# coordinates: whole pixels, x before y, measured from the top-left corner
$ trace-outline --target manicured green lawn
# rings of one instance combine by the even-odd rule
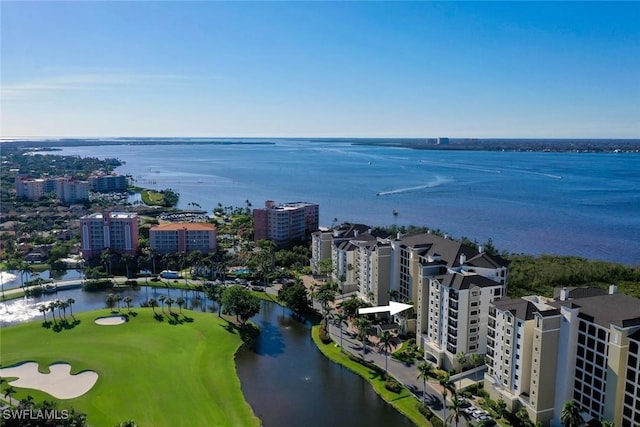
[[[319,338],[319,325],[312,327],[312,338],[319,349],[325,356],[333,361],[342,365],[364,378],[371,384],[377,394],[381,396],[384,400],[419,426],[427,426],[431,425],[417,408],[418,402],[412,394],[404,387],[400,393],[393,393],[385,388],[385,383],[375,371],[352,360],[337,347],[334,343],[324,344]]]
[[[82,322],[73,328],[58,332],[42,327],[42,320],[4,328],[0,332],[2,367],[25,361],[38,361],[42,372],[46,372],[49,364],[59,361],[70,363],[73,374],[86,369],[97,371],[100,377],[94,387],[85,395],[74,399],[59,401],[60,407],[71,406],[88,414],[88,422],[94,426],[112,426],[122,421],[133,419],[141,426],[258,426],[260,422],[244,398],[236,372],[234,355],[242,344],[238,331],[213,314],[183,310],[194,321],[173,325],[168,323],[167,315],[162,323],[155,320],[151,309],[141,308],[127,323],[115,326],[101,326],[94,323],[95,318],[109,314],[109,310],[98,310],[74,315]],[[15,388],[19,392],[13,397],[20,399],[29,394],[37,400],[55,400],[50,395],[33,390]]]
[[[160,205],[164,202],[164,197],[161,193],[150,190],[144,189],[146,190],[141,191],[141,197],[144,203],[148,205]]]

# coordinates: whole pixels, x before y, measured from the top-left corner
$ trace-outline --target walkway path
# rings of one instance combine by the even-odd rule
[[[417,366],[419,362],[415,362],[408,365],[395,360],[389,355],[387,364],[388,368],[388,373],[410,390],[419,402],[423,400],[423,380],[418,378],[418,373]],[[439,384],[427,381],[426,388],[426,405],[441,419],[443,419],[442,388]],[[342,334],[343,350],[362,358],[362,342],[356,339],[354,333],[347,328],[343,328]],[[385,355],[375,348],[367,346],[365,356],[365,360],[371,362],[384,369],[385,365]],[[336,343],[340,344],[340,327],[329,321],[329,333],[333,336]],[[462,418],[457,426],[462,427],[466,427],[468,423]]]

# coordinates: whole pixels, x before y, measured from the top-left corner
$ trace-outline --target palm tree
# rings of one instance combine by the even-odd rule
[[[207,288],[205,292],[208,298],[209,298],[218,305],[218,314],[219,318],[221,316],[222,296],[222,291],[223,291],[222,287],[218,286],[212,286]]]
[[[564,404],[561,413],[560,420],[562,424],[566,427],[577,427],[584,423],[584,420],[580,413],[581,409],[579,403],[575,400],[570,400]]]
[[[107,306],[112,312],[113,310],[113,308],[116,302],[116,296],[114,293],[110,293],[106,296],[105,301]]]
[[[455,356],[455,360],[460,366],[460,372],[462,372],[464,366],[467,362],[467,354],[463,351],[459,351]],[[460,378],[459,387],[461,387],[462,381],[462,375],[460,375]]]
[[[112,257],[112,255],[109,248],[106,248],[101,254],[100,259],[103,264],[108,275],[111,275]]]
[[[130,306],[132,301],[132,297],[130,296],[126,296],[123,298],[123,302],[126,304],[127,308],[127,311],[130,312]]]
[[[72,306],[75,302],[76,301],[72,298],[68,298],[66,301],[70,310],[70,314],[74,319],[74,316],[72,310]]]
[[[176,303],[179,307],[180,311],[181,314],[182,312],[182,308],[184,304],[185,306],[185,299],[181,297],[179,297],[176,299]]]
[[[330,281],[316,287],[316,290],[312,293],[312,297],[320,302],[323,312],[325,323],[325,329],[327,329],[328,324],[328,320],[329,304],[334,301],[337,293],[336,288],[336,284]]]
[[[55,301],[51,301],[48,306],[47,308],[52,312],[52,316],[55,324],[56,323],[57,324],[56,318],[55,315],[55,310],[57,307],[57,302]]]
[[[148,304],[152,309],[154,313],[154,315],[156,314],[155,309],[155,308],[158,304],[157,300],[154,298],[152,298],[148,300]]]
[[[64,319],[66,322],[66,308],[68,308],[69,304],[65,301],[59,301],[59,306],[62,310],[63,312]]]
[[[421,362],[417,367],[418,373],[417,379],[423,379],[423,406],[426,406],[426,383],[428,379],[433,373],[434,369],[432,364],[426,361]]]
[[[120,300],[121,302],[123,298],[120,294],[116,294],[115,296],[115,300],[117,304],[117,309],[119,313],[120,311]]]
[[[164,303],[166,299],[166,296],[162,295],[158,298],[158,300],[161,304],[163,314],[164,312]]]
[[[57,300],[56,302],[56,306],[58,309],[58,315],[62,322],[63,319],[61,313],[64,307],[63,308],[63,304],[61,300]]]
[[[362,356],[363,360],[365,359],[366,349],[366,344],[369,330],[371,326],[371,321],[365,317],[360,317],[355,320],[354,325],[356,328],[358,333],[357,334],[358,338],[362,340]]]
[[[340,347],[342,352],[343,342],[342,338],[343,336],[343,329],[342,327],[344,323],[346,326],[346,322],[349,316],[343,311],[339,311],[334,314],[334,318],[336,323],[340,330]]]
[[[5,390],[4,398],[11,402],[11,396],[15,394],[16,392],[16,391],[13,386],[8,386]]]
[[[394,338],[389,331],[384,331],[379,337],[378,348],[385,353],[385,374],[387,373],[388,365],[388,355],[390,351],[393,347],[393,342]]]
[[[170,314],[171,312],[171,307],[172,305],[175,301],[171,298],[170,297],[165,300],[165,301],[168,306],[168,310]]]
[[[389,299],[392,301],[398,301],[400,294],[398,290],[393,289],[388,291]]]
[[[19,269],[21,280],[21,287],[24,288],[24,276],[28,276],[29,274],[33,272],[33,270],[30,264],[26,262],[22,261],[19,265]]]
[[[42,321],[46,322],[46,312],[48,311],[48,307],[47,307],[43,304],[42,304],[38,306],[38,310],[43,314],[44,320]]]
[[[443,419],[446,423],[447,418],[446,414],[447,408],[447,401],[446,399],[448,394],[448,390],[453,384],[448,373],[446,373],[440,377],[439,382],[443,389],[441,393],[443,402]]]
[[[129,267],[129,265],[132,259],[133,261],[133,256],[129,255],[131,254],[122,254],[121,259],[121,260],[124,264],[126,273],[127,280],[130,276]]]
[[[461,417],[468,421],[470,415],[464,410],[464,406],[465,402],[464,398],[461,398],[458,393],[453,393],[451,401],[451,405],[448,406],[451,411],[449,416],[448,421],[455,421],[456,427],[458,427],[458,424]]]

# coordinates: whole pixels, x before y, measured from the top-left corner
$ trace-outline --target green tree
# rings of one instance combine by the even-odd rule
[[[343,311],[337,311],[333,316],[334,320],[340,331],[340,344],[341,352],[343,349],[343,325],[348,326],[347,319],[348,321],[349,316]]]
[[[130,275],[130,270],[129,270],[131,262],[134,258],[129,254],[124,253],[126,254],[122,254],[120,259],[123,264],[124,264],[126,277],[128,278],[132,277]]]
[[[167,298],[166,296],[162,295],[160,297],[159,295],[158,301],[159,301],[161,305],[162,311],[164,314],[164,304]]]
[[[113,307],[114,307],[116,303],[117,297],[114,293],[110,293],[106,296],[105,300],[107,307],[108,308],[113,311]]]
[[[109,276],[112,274],[112,267],[113,257],[111,252],[109,248],[107,248],[102,251],[100,258],[101,262],[105,267],[105,270]]]
[[[575,400],[570,400],[564,404],[561,413],[560,420],[562,424],[566,427],[578,427],[584,423],[584,419],[581,415],[581,409],[578,402]]]
[[[362,342],[362,357],[365,361],[366,350],[366,346],[369,330],[371,326],[371,322],[368,318],[364,317],[359,317],[354,321],[354,325],[357,331],[357,336]]]
[[[335,283],[331,281],[328,281],[316,287],[312,295],[314,299],[318,300],[321,305],[322,309],[322,314],[324,319],[325,325],[324,324],[325,330],[328,328],[328,322],[329,304],[335,301],[335,299],[337,292]]]
[[[452,382],[448,373],[446,373],[439,378],[439,383],[442,387],[441,396],[442,394],[443,412],[443,418],[446,422],[447,418],[447,397],[449,389],[453,386],[453,382]]]
[[[359,308],[371,306],[356,296],[353,296],[348,299],[342,302],[341,307],[344,311],[349,317],[355,317],[358,313]]]
[[[217,304],[218,308],[218,316],[221,317],[222,300],[223,288],[220,286],[210,286],[205,289],[205,293],[209,299]]]
[[[293,311],[297,313],[302,313],[308,309],[309,305],[309,301],[306,287],[302,283],[289,286],[283,286],[278,293],[278,299],[283,302]]]
[[[424,361],[417,366],[418,372],[417,379],[423,379],[423,406],[426,406],[426,383],[429,377],[433,374],[434,370],[433,366],[430,362]]]
[[[247,289],[241,286],[232,286],[223,290],[222,299],[222,303],[225,308],[225,313],[234,315],[243,327],[249,319],[259,312],[260,308],[260,300]]]
[[[128,313],[129,312],[131,311],[130,308],[132,301],[132,297],[130,296],[126,296],[123,298],[123,302],[126,304],[127,308]]]
[[[455,421],[456,427],[458,427],[459,422],[460,418],[469,419],[469,415],[464,409],[465,402],[463,398],[457,393],[453,393],[451,401],[451,405],[449,405],[450,414],[447,420],[450,421]]]
[[[473,367],[476,368],[480,366],[484,363],[484,357],[481,355],[477,353],[473,353],[469,356],[469,360]],[[477,376],[477,374],[480,372],[476,372],[476,381],[478,381]]]
[[[72,309],[73,304],[75,303],[75,299],[73,298],[68,298],[66,301],[70,310],[70,313],[72,317],[74,317]]]
[[[389,352],[393,349],[394,343],[394,338],[389,331],[383,331],[379,338],[378,346],[379,350],[385,354],[385,375],[388,371],[388,356]]]
[[[15,388],[12,386],[8,386],[4,391],[4,395],[5,399],[9,400],[10,403],[11,401],[11,396],[15,394],[16,392]]]
[[[179,297],[176,299],[176,303],[179,307],[180,314],[181,312],[182,314],[182,308],[185,304],[186,302],[184,298],[183,297]]]
[[[166,299],[165,302],[167,304],[169,313],[171,313],[171,307],[175,300],[170,297]]]
[[[152,311],[154,312],[154,316],[156,314],[155,309],[156,306],[157,308],[158,303],[156,299],[154,298],[152,298],[148,300],[148,304],[152,309]]]
[[[38,309],[43,315],[44,320],[42,321],[46,322],[46,313],[48,310],[48,308],[43,304],[42,304],[38,306]]]

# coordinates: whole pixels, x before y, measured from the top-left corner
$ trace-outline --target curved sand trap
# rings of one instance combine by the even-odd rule
[[[22,388],[27,388],[39,390],[47,393],[58,399],[69,399],[81,396],[89,391],[95,384],[98,379],[98,374],[93,371],[84,371],[77,374],[71,375],[71,365],[64,363],[53,364],[49,366],[50,373],[46,374],[38,372],[38,363],[32,362],[28,362],[16,366],[0,369],[0,376],[5,377],[18,377],[18,380],[10,381],[9,385]]]
[[[107,326],[115,325],[119,325],[124,323],[128,320],[123,316],[110,316],[106,317],[102,317],[95,319],[95,323],[99,325],[109,325]]]

